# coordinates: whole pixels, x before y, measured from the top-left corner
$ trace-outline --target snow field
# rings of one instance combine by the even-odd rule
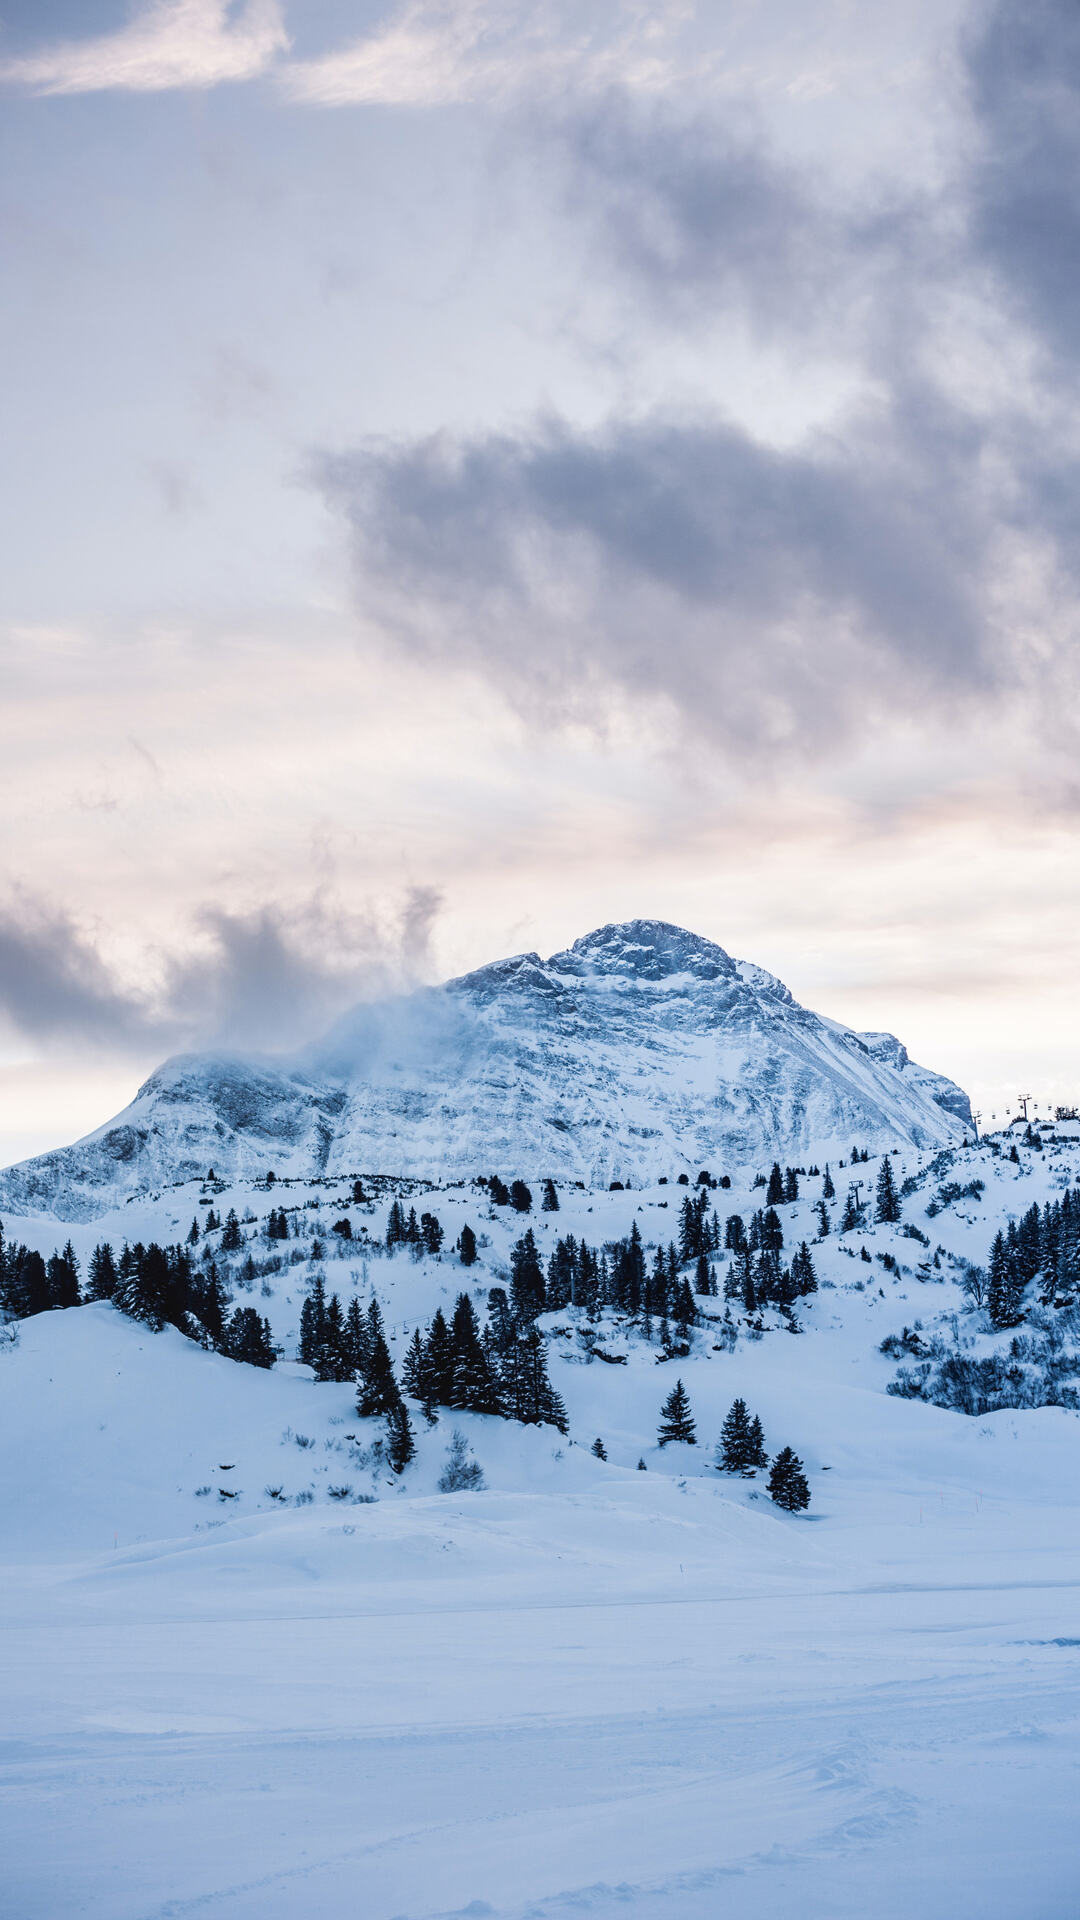
[[[626,1365],[584,1364],[570,1315],[549,1316],[551,1375],[569,1408],[570,1436],[461,1413],[415,1423],[419,1454],[400,1481],[370,1462],[349,1388],[243,1367],[98,1305],[36,1316],[0,1360],[0,1426],[8,1469],[0,1485],[3,1908],[19,1919],[158,1920],[188,1914],[231,1920],[627,1917],[631,1920],[867,1920],[1059,1920],[1075,1911],[1080,1634],[1079,1416],[1057,1407],[974,1419],[884,1394],[895,1365],[876,1351],[883,1333],[960,1310],[961,1295],[949,1261],[919,1277],[926,1250],[881,1227],[846,1239],[897,1255],[907,1275],[851,1258],[836,1235],[812,1249],[823,1289],[797,1309],[803,1336],[778,1331],[658,1366],[655,1350],[607,1328]],[[400,1359],[409,1329],[466,1284],[489,1286],[526,1223],[545,1247],[567,1231],[600,1243],[638,1223],[646,1240],[674,1237],[681,1188],[561,1195],[558,1215],[506,1216],[466,1188],[423,1195],[453,1240],[464,1218],[489,1237],[480,1265],[366,1257]],[[926,1186],[903,1209],[937,1247],[983,1261],[998,1218],[1057,1192],[1078,1158],[1069,1146],[1013,1165],[973,1151],[948,1177],[986,1179],[985,1194],[926,1220]],[[805,1461],[814,1499],[808,1515],[779,1514],[757,1481],[730,1480],[710,1465],[720,1422],[737,1392],[762,1416],[769,1453],[790,1442]],[[81,1258],[99,1238],[180,1238],[199,1197],[194,1186],[71,1233]],[[658,1407],[678,1373],[687,1385],[702,1445],[657,1449]],[[434,1487],[455,1426],[484,1466],[487,1492],[442,1497]],[[310,1270],[304,1263],[250,1297],[287,1342]],[[264,1215],[302,1190],[230,1189],[213,1206]],[[805,1180],[799,1206],[780,1208],[787,1244],[811,1233],[818,1182]],[[51,1251],[69,1228],[6,1218],[5,1233]],[[328,1291],[343,1288],[366,1258],[354,1249],[324,1263]],[[722,1216],[763,1202],[743,1181],[713,1196]],[[318,1211],[324,1242],[342,1193],[329,1188]],[[608,1464],[587,1451],[601,1433]]]

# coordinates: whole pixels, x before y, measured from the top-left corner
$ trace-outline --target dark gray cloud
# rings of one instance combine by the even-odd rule
[[[550,419],[529,436],[431,441],[394,450],[375,448],[320,462],[319,479],[327,498],[349,518],[359,595],[414,645],[454,657],[469,649],[511,692],[554,695],[599,676],[637,693],[669,695],[698,725],[748,743],[840,722],[853,701],[908,687],[911,698],[993,684],[1002,666],[985,614],[983,579],[994,517],[979,471],[979,433],[935,394],[910,388],[890,407],[796,453],[766,447],[729,422],[655,417],[588,435]],[[844,683],[847,670],[863,675],[858,689]]]
[[[146,1001],[122,987],[102,960],[93,941],[63,910],[23,894],[16,896],[0,914],[0,1010],[14,1028],[36,1040],[65,1040],[72,1037],[105,1047],[144,1044],[156,1036],[156,1021]]]
[[[94,930],[81,927],[62,909],[25,893],[15,894],[0,912],[0,1017],[14,1030],[44,1045],[70,1043],[140,1053],[220,1045],[264,1051],[290,1050],[311,1040],[358,999],[411,986],[426,976],[430,960],[430,936],[442,901],[437,889],[409,888],[399,909],[387,915],[352,913],[320,895],[294,908],[270,903],[242,912],[207,906],[198,914],[183,956],[152,956],[144,969],[148,984],[134,983],[103,959]]]
[[[996,273],[1001,294],[1075,374],[1080,335],[1080,10],[1072,0],[1000,0],[981,21],[965,50],[971,101],[981,145],[970,183],[969,234],[975,251]]]

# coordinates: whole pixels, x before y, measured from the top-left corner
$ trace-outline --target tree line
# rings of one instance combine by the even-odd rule
[[[276,1356],[269,1323],[248,1306],[229,1312],[231,1301],[213,1260],[196,1268],[185,1245],[124,1244],[118,1257],[109,1243],[100,1243],[91,1254],[84,1286],[71,1242],[47,1260],[35,1250],[5,1242],[0,1229],[0,1307],[10,1316],[23,1319],[56,1308],[69,1308],[96,1301],[109,1301],[129,1317],[159,1331],[168,1324],[199,1344],[239,1361],[265,1367],[273,1366]]]

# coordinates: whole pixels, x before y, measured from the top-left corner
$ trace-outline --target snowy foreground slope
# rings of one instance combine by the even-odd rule
[[[714,943],[662,922],[638,921],[600,929],[544,962],[535,952],[497,963],[435,989],[354,1011],[321,1043],[293,1061],[250,1061],[212,1056],[177,1057],[152,1074],[128,1109],[84,1141],[0,1173],[0,1207],[86,1220],[106,1211],[115,1199],[214,1169],[219,1175],[384,1173],[433,1178],[467,1177],[488,1165],[511,1164],[528,1179],[560,1174],[598,1184],[717,1164],[751,1167],[775,1155],[835,1157],[854,1136],[871,1146],[942,1146],[962,1138],[971,1121],[967,1097],[954,1083],[911,1062],[899,1040],[885,1033],[859,1035],[800,1006],[778,979],[750,963],[736,962]]]
[[[996,1226],[1075,1189],[1080,1168],[1076,1127],[1049,1143],[896,1154],[896,1180],[909,1179],[899,1222],[835,1231],[849,1181],[875,1182],[881,1161],[838,1169],[831,1235],[814,1241],[822,1178],[800,1175],[800,1199],[777,1207],[787,1247],[809,1240],[820,1286],[787,1318],[723,1297],[732,1255],[714,1255],[719,1295],[702,1299],[689,1353],[670,1360],[618,1316],[601,1314],[589,1339],[575,1308],[540,1319],[570,1431],[444,1411],[430,1428],[414,1404],[418,1457],[397,1477],[371,1448],[382,1423],[358,1419],[349,1385],[317,1382],[288,1358],[265,1372],[205,1351],[170,1328],[156,1334],[104,1303],[35,1315],[1,1356],[0,1657],[5,1736],[0,1762],[4,1911],[28,1920],[80,1913],[92,1920],[306,1920],[312,1915],[384,1920],[561,1920],[579,1914],[625,1920],[901,1920],[1062,1920],[1076,1911],[1080,1745],[1080,1414],[1061,1404],[971,1417],[885,1391],[898,1366],[879,1346],[902,1329],[969,1353],[1009,1349],[970,1300],[970,1263],[984,1263]],[[561,1235],[610,1244],[636,1223],[648,1250],[676,1236],[683,1187],[558,1191],[559,1211],[515,1214],[472,1184],[384,1186],[355,1202],[346,1183],[176,1185],[70,1231],[83,1268],[97,1240],[177,1240],[200,1218],[195,1256],[213,1258],[267,1319],[288,1356],[317,1272],[330,1293],[380,1301],[398,1371],[412,1330],[466,1287],[479,1312],[525,1227],[546,1255]],[[735,1394],[761,1416],[769,1453],[790,1442],[804,1461],[813,1495],[807,1514],[780,1513],[756,1480],[718,1473],[713,1444]],[[436,1213],[447,1237],[439,1256],[384,1249],[393,1199]],[[697,1445],[656,1446],[658,1410],[679,1374],[697,1421]],[[484,1469],[485,1491],[442,1495],[435,1489],[455,1427]],[[4,1214],[5,1237],[51,1251],[68,1226]],[[709,1201],[749,1221],[763,1191],[736,1178]],[[245,1247],[230,1257],[204,1219],[232,1209]],[[477,1265],[464,1270],[452,1246],[467,1222],[480,1241]],[[290,1241],[265,1238],[271,1210],[288,1210]]]

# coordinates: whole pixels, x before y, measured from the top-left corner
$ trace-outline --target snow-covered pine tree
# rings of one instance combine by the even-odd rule
[[[810,1503],[810,1491],[801,1462],[791,1447],[784,1447],[775,1458],[768,1482],[768,1491],[773,1501],[785,1511],[798,1512],[808,1507]]]
[[[876,1218],[879,1223],[892,1224],[899,1220],[901,1210],[892,1169],[890,1156],[886,1153],[882,1158],[876,1185]]]
[[[482,1344],[475,1311],[468,1295],[463,1292],[458,1296],[450,1329],[452,1374],[449,1404],[454,1408],[495,1415],[501,1410],[498,1389]]]
[[[400,1391],[396,1380],[377,1302],[373,1297],[368,1310],[368,1350],[365,1367],[358,1384],[357,1414],[364,1417],[389,1414],[401,1401]]]
[[[452,1337],[441,1308],[437,1308],[429,1328],[425,1346],[425,1360],[421,1398],[425,1404],[449,1406],[452,1400],[454,1366]]]
[[[1003,1233],[999,1229],[990,1251],[987,1293],[987,1305],[990,1316],[996,1326],[1003,1328],[1019,1325],[1023,1318],[1024,1281],[1016,1252],[1010,1248]]]
[[[745,1401],[739,1396],[733,1403],[722,1424],[720,1437],[716,1452],[716,1465],[722,1472],[743,1473],[750,1468],[750,1418]]]
[[[691,1412],[689,1399],[681,1379],[677,1379],[673,1388],[663,1403],[658,1431],[658,1444],[662,1447],[674,1442],[696,1444],[696,1425]]]
[[[608,1456],[601,1437],[596,1437],[590,1450],[594,1456],[603,1461],[607,1461]]]
[[[510,1261],[511,1271],[511,1301],[515,1317],[521,1323],[532,1321],[545,1310],[545,1282],[533,1231],[530,1227],[511,1249]]]
[[[111,1299],[116,1291],[117,1273],[111,1246],[107,1243],[100,1243],[94,1250],[89,1261],[86,1297],[90,1301]]]
[[[406,1407],[400,1396],[386,1410],[386,1430],[385,1449],[387,1461],[394,1473],[400,1475],[415,1455],[416,1447]]]

